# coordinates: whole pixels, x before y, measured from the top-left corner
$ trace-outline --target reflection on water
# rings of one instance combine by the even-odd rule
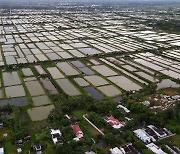
[[[180,87],[180,84],[178,84],[175,82],[174,82],[169,79],[165,79],[163,80],[159,83],[157,84],[157,88],[158,90],[163,88],[172,87]]]
[[[95,99],[100,99],[104,97],[100,92],[93,87],[87,87],[83,89],[88,93],[88,95],[89,93],[91,97]]]

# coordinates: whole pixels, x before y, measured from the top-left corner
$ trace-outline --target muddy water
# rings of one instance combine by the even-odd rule
[[[84,87],[89,85],[88,81],[87,83],[83,78],[76,78],[74,79],[76,83],[80,86]]]
[[[93,87],[87,87],[83,89],[93,98],[96,99],[102,99],[104,96],[97,90]]]
[[[44,95],[45,93],[43,89],[38,81],[28,81],[30,82],[25,82],[26,85],[30,94],[32,95],[30,96],[35,96]]]
[[[45,95],[41,96],[34,97],[32,98],[34,106],[41,106],[49,104],[53,104],[52,103],[49,98]]]
[[[99,86],[108,84],[108,82],[106,80],[99,76],[94,75],[92,76],[85,76],[84,78],[89,82],[95,86]]]
[[[116,72],[112,70],[108,67],[104,65],[99,65],[97,66],[96,66],[91,67],[102,75],[105,76],[113,76],[118,74]]]
[[[180,87],[180,84],[176,84],[178,83],[171,81],[170,79],[166,79],[164,80],[163,80],[159,83],[157,85],[157,89],[160,89],[170,87]]]
[[[23,86],[21,85],[15,85],[17,86],[13,86],[7,87],[5,88],[6,96],[7,98],[20,97],[25,96],[25,92]]]
[[[44,106],[32,108],[33,109],[28,109],[28,111],[27,111],[32,121],[40,121],[46,119],[47,119],[47,118],[50,113],[54,108],[54,105],[47,105],[49,106]]]
[[[47,68],[47,69],[53,78],[54,79],[64,78],[64,75],[55,67],[51,67]]]
[[[4,86],[9,86],[21,84],[19,77],[17,73],[18,72],[14,72],[8,73],[9,72],[4,72],[3,74]]]
[[[112,77],[109,77],[108,79],[118,86],[127,91],[136,90],[140,90],[141,88],[141,86],[140,86],[129,79],[123,76],[116,76]]]
[[[56,88],[55,87],[48,78],[42,78],[44,79],[41,78],[40,80],[45,88],[47,90],[49,90],[47,91],[51,94],[58,94],[58,92]]]
[[[81,94],[73,84],[67,79],[59,79],[57,80],[56,80],[58,84],[65,93],[71,96],[80,95]]]
[[[116,96],[121,94],[121,91],[117,88],[112,85],[108,85],[106,86],[102,86],[97,88],[107,96],[111,97]]]
[[[58,63],[57,65],[65,74],[70,76],[71,75],[76,75],[80,74],[78,71],[69,64],[66,62],[60,62],[62,63]]]

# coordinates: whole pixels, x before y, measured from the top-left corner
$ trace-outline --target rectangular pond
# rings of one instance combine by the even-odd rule
[[[50,78],[41,78],[40,80],[45,88],[49,93],[53,95],[58,94],[58,92],[54,85],[53,85],[49,79]]]
[[[53,79],[65,78],[64,77],[64,75],[57,69],[59,68],[53,67],[48,67],[47,69],[51,75]]]
[[[5,87],[5,91],[6,95],[7,98],[20,97],[25,96],[25,92],[23,86],[21,85],[14,85],[16,86]]]
[[[29,104],[27,98],[25,97],[21,97],[19,98],[14,98],[8,99],[0,100],[0,106],[2,107],[8,105],[10,105],[19,106],[17,107],[21,106],[25,106]]]
[[[105,85],[109,84],[106,80],[101,77],[96,75],[91,75],[93,76],[85,76],[84,78],[89,82],[95,86],[98,86]]]
[[[127,91],[140,90],[142,87],[132,81],[124,76],[115,76],[113,77],[108,77],[108,79],[116,85]]]
[[[67,94],[71,96],[81,95],[79,94],[81,94],[77,88],[67,79],[60,79],[56,80],[56,81],[63,91]]]
[[[100,65],[96,66],[92,66],[92,68],[102,75],[105,76],[112,76],[117,75],[117,73],[108,67],[104,65]]]
[[[92,98],[97,99],[102,99],[104,97],[102,93],[101,93],[93,87],[85,87],[84,89]]]
[[[31,96],[35,96],[44,95],[45,93],[43,89],[38,81],[29,81],[24,83],[26,84],[28,90],[31,95]]]
[[[32,99],[34,106],[41,106],[49,104],[53,104],[52,103],[48,97],[49,96],[44,95],[42,96],[37,96],[32,98]]]
[[[33,73],[31,69],[29,68],[23,68],[22,71],[25,77],[26,75],[26,77],[29,76],[33,76]]]
[[[78,68],[83,74],[88,75],[94,75],[96,73],[87,67],[81,67],[83,68]]]
[[[82,78],[75,78],[74,80],[78,85],[82,87],[89,86],[90,84]]]
[[[4,86],[9,86],[21,84],[21,81],[20,80],[17,72],[3,72],[3,76]]]
[[[121,94],[121,91],[119,89],[112,85],[105,85],[107,86],[103,86],[96,88],[99,90],[107,96],[112,97],[116,96]]]
[[[40,121],[48,118],[49,115],[51,111],[55,108],[54,105],[49,105],[47,106],[42,106],[29,109],[27,111],[32,121]]]
[[[69,76],[74,75],[76,75],[81,74],[74,68],[72,67],[74,66],[72,66],[66,62],[59,62],[61,63],[57,63],[58,68],[60,68],[65,74]]]

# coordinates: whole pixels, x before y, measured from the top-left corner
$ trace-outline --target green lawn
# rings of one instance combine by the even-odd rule
[[[16,152],[16,148],[13,144],[12,146],[12,139],[11,134],[9,129],[5,128],[1,128],[0,131],[0,140],[2,143],[3,148],[4,146],[5,153],[12,154]],[[5,138],[4,139],[3,134],[7,134],[6,133],[9,135]]]
[[[161,140],[156,143],[163,145],[161,144],[170,144],[174,145],[178,147],[180,147],[180,135],[174,135],[174,136]]]
[[[11,134],[9,129],[5,128],[1,128],[0,131],[0,141],[5,140],[3,139],[8,140],[11,136]],[[8,137],[7,138],[3,138],[3,134],[4,134],[7,133],[8,135]]]
[[[100,134],[97,130],[92,127],[83,117],[83,115],[89,113],[85,110],[75,110],[74,112],[73,110],[73,114],[80,120],[80,125],[85,132],[87,136],[88,135],[90,137],[94,137]]]
[[[164,88],[166,89],[159,90],[158,93],[162,93],[163,94],[173,96],[171,95],[176,95],[180,94],[180,89],[176,88]]]
[[[13,154],[16,153],[16,149],[17,149],[15,145],[12,145],[11,141],[5,141],[4,144],[5,153],[9,154]]]

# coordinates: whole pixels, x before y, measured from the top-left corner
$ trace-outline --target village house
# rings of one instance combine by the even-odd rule
[[[53,143],[56,144],[60,142],[62,137],[62,134],[59,129],[56,130],[52,129],[51,128],[50,133],[52,137]]]
[[[72,126],[73,130],[76,135],[76,139],[75,137],[74,140],[79,141],[80,138],[83,138],[83,133],[78,124],[73,124]]]
[[[133,131],[137,137],[143,141],[143,142],[148,143],[155,142],[156,141],[153,137],[148,135],[143,129],[138,129],[134,131]]]
[[[121,109],[120,108],[124,110],[126,113],[130,113],[130,110],[124,106],[120,104],[117,106],[117,109]]]
[[[153,143],[149,143],[151,144],[146,145],[147,148],[156,154],[166,154],[163,150]]]
[[[113,148],[111,148],[110,151],[111,154],[123,154],[123,152],[117,147]]]
[[[173,135],[172,132],[171,132],[165,128],[158,128],[152,125],[148,125],[147,127],[140,129],[136,129],[138,130],[133,131],[137,137],[143,141],[143,142],[148,143],[154,142],[156,141],[172,135]]]
[[[32,149],[33,147],[33,152],[36,154],[41,154],[42,152],[42,148],[40,143],[36,142],[37,143],[33,144]]]
[[[0,154],[4,154],[4,148],[0,148]]]
[[[104,120],[110,125],[114,128],[117,129],[119,129],[124,126],[124,125],[120,123],[120,121],[112,116],[108,116],[110,117],[105,117]]]

